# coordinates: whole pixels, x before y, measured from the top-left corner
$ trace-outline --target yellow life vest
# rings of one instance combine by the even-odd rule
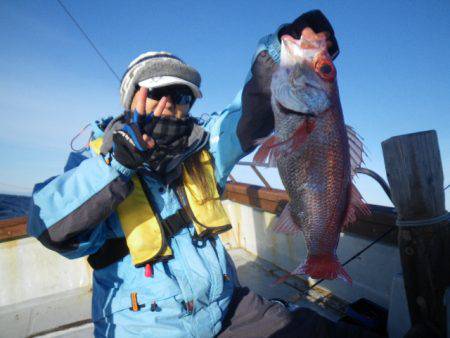
[[[133,175],[134,190],[116,209],[134,265],[139,266],[171,258],[172,252],[165,234],[163,227],[156,216],[137,175]],[[200,150],[201,173],[207,184],[213,187],[214,199],[207,199],[202,190],[189,174],[184,165],[182,171],[183,189],[187,202],[188,213],[191,217],[198,237],[202,238],[211,235],[216,235],[231,229],[230,221],[221,203],[214,174],[211,156],[207,150]],[[90,142],[90,147],[96,154],[100,154],[100,149],[103,139],[98,138]]]

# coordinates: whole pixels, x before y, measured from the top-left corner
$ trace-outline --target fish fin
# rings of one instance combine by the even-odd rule
[[[276,135],[272,135],[268,137],[260,139],[255,142],[256,145],[261,144],[260,148],[258,150],[255,154],[253,160],[256,163],[263,164],[268,158],[268,164],[271,166],[276,167],[276,160],[281,154],[280,147],[284,146],[283,152],[291,153],[297,151],[300,147],[304,143],[315,128],[315,120],[308,118],[302,123],[288,140],[284,141],[280,141]]]
[[[273,231],[286,234],[297,234],[301,232],[301,228],[293,219],[290,211],[290,207],[289,203],[288,203],[283,210],[273,228],[272,229]]]
[[[363,162],[363,155],[367,155],[365,151],[364,145],[361,138],[355,131],[351,126],[346,125],[347,134],[349,146],[350,156],[351,175],[354,176],[358,167],[360,167]]]
[[[293,133],[292,137],[288,140],[287,147],[287,151],[290,152],[294,152],[296,151],[304,144],[308,137],[312,132],[315,128],[316,124],[315,120],[307,118],[304,123],[301,124],[297,130]]]
[[[352,284],[352,279],[348,273],[345,270],[335,255],[322,255],[320,256],[309,256],[304,263],[291,272],[292,275],[307,275],[315,279],[324,279],[333,280],[339,278],[345,281],[350,284]]]
[[[271,135],[265,137],[259,138],[254,141],[254,145],[257,146],[261,145],[268,142],[270,140],[271,140],[277,136],[275,134],[271,134]]]
[[[279,141],[278,137],[276,135],[272,135],[265,138],[258,139],[255,143],[255,145],[261,145],[255,154],[253,160],[256,163],[261,164],[265,163],[265,162],[268,157],[270,166],[276,167],[275,154],[274,148]]]
[[[357,218],[358,214],[367,216],[371,214],[370,210],[359,191],[353,183],[350,183],[349,192],[349,200],[348,205],[345,216],[343,220],[343,225],[344,227],[351,223],[355,222]]]

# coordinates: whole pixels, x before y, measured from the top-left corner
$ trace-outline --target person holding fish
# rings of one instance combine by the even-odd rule
[[[293,176],[304,190],[292,190],[308,200],[299,206],[293,203],[284,212],[278,230],[290,233],[298,231],[300,223],[306,224],[303,229],[316,226],[308,214],[317,212],[317,199],[338,200],[338,205],[329,203],[330,210],[319,223],[319,236],[332,232],[330,243],[318,243],[317,235],[308,235],[312,254],[305,267],[293,273],[308,273],[315,277],[334,278],[345,274],[334,256],[337,241],[334,237],[342,220],[354,217],[354,210],[347,205],[358,196],[352,194],[350,158],[345,152],[346,133],[342,130],[337,92],[333,87],[335,72],[332,60],[340,51],[331,25],[319,10],[308,12],[259,41],[247,82],[235,100],[219,114],[214,113],[204,125],[188,114],[195,100],[201,98],[199,73],[176,56],[166,52],[151,52],[143,54],[131,62],[121,81],[120,94],[125,111],[121,116],[95,121],[89,149],[81,153],[71,153],[63,174],[35,186],[27,231],[49,248],[71,259],[87,256],[93,271],[92,317],[95,337],[344,337],[369,336],[358,329],[330,321],[307,309],[291,313],[278,303],[267,300],[239,285],[234,268],[218,236],[232,226],[219,200],[228,176],[235,164],[275,129],[276,134],[264,142],[259,155],[259,161],[268,156],[278,161],[281,168],[290,167],[278,156],[289,151],[290,162],[303,159],[321,176],[324,170],[336,170],[342,190],[322,188],[320,179],[304,179],[308,172]],[[314,155],[312,160],[299,149],[310,139],[324,147],[323,154],[332,157],[333,166],[322,169],[320,155]],[[341,126],[327,136],[322,130],[331,130],[334,122]],[[308,68],[305,56],[314,60],[314,69]],[[312,189],[323,191],[309,198],[307,192]],[[332,110],[331,117],[319,119]],[[303,79],[303,73],[308,72],[308,80]],[[329,143],[338,145],[326,149]],[[307,154],[314,150],[308,145]],[[314,59],[319,50],[321,58]],[[322,268],[331,262],[332,267]]]

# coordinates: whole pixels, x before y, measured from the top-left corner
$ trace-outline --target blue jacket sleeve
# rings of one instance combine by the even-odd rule
[[[226,183],[227,178],[235,164],[243,157],[256,148],[255,143],[257,139],[265,137],[273,131],[274,121],[270,100],[270,84],[272,75],[279,61],[280,55],[280,45],[277,32],[264,37],[259,42],[253,57],[251,69],[246,79],[244,87],[237,95],[231,104],[221,112],[212,114],[210,120],[206,123],[205,128],[210,134],[209,149],[214,158],[216,179],[219,185],[223,189]]]
[[[132,183],[127,176],[122,174],[116,165],[108,166],[102,156],[85,156],[75,153],[71,153],[63,174],[36,185],[33,192],[28,223],[28,233],[36,238],[45,246],[71,259],[94,253],[102,246],[106,239],[107,233],[107,226],[105,221],[113,212],[118,204],[126,198],[132,190]]]

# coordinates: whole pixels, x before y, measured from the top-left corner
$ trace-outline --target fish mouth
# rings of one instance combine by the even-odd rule
[[[293,114],[308,117],[316,117],[316,115],[312,113],[307,113],[290,109],[284,106],[278,101],[276,101],[277,108],[283,113],[286,114]]]

